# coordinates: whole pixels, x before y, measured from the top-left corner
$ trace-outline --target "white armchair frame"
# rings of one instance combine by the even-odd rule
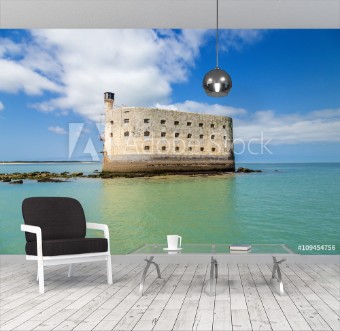
[[[108,284],[113,284],[112,275],[112,266],[111,261],[110,246],[109,229],[106,224],[92,223],[86,223],[86,228],[91,229],[100,230],[104,232],[104,236],[107,240],[108,244],[108,249],[106,252],[94,253],[75,254],[69,255],[47,256],[43,256],[42,243],[42,235],[41,228],[37,226],[22,224],[21,229],[22,231],[36,234],[37,250],[37,255],[26,255],[26,260],[36,260],[38,264],[38,268],[37,279],[39,282],[39,292],[44,294],[44,266],[65,264],[69,264],[69,268],[68,277],[71,277],[73,273],[73,269],[72,265],[75,263],[91,262],[100,261],[106,261],[107,269],[107,278]]]

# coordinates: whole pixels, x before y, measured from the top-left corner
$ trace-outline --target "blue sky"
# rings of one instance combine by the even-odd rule
[[[86,146],[90,140],[98,152],[102,149],[96,124],[100,121],[100,115],[103,111],[103,93],[108,90],[116,93],[116,105],[161,107],[189,111],[231,116],[234,122],[236,162],[340,162],[340,30],[221,30],[219,65],[230,74],[234,86],[226,98],[211,98],[206,96],[202,88],[202,79],[205,73],[215,66],[215,33],[210,30],[0,30],[0,160],[62,160],[90,158]],[[71,152],[69,142],[72,134],[69,130],[69,123],[84,123],[79,140]]]

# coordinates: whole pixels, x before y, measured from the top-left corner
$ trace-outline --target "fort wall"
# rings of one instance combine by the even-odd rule
[[[233,132],[232,119],[229,117],[153,108],[131,107],[113,108],[113,94],[105,93],[105,111],[106,117],[105,126],[103,172],[139,172],[144,173],[189,172],[222,171],[234,171]]]

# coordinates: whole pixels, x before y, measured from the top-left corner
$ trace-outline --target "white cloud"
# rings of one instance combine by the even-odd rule
[[[214,35],[212,31],[192,30],[175,31],[165,30],[32,30],[29,42],[16,43],[3,37],[0,41],[0,91],[11,93],[23,92],[30,95],[39,95],[46,91],[53,92],[55,96],[38,103],[31,103],[31,107],[46,113],[56,112],[62,116],[73,111],[88,119],[98,122],[103,109],[103,92],[112,91],[116,93],[116,104],[132,106],[152,106],[183,111],[231,116],[234,121],[234,135],[236,139],[250,140],[259,138],[262,131],[265,139],[271,139],[273,144],[280,144],[321,141],[340,141],[340,109],[330,109],[314,110],[306,114],[293,114],[279,115],[273,110],[266,110],[250,113],[246,109],[217,104],[211,105],[190,100],[180,103],[171,103],[172,84],[188,80],[201,46]],[[261,41],[266,32],[262,30],[221,30],[220,39],[221,51],[235,49],[239,51],[245,46]],[[67,134],[65,130],[57,126],[48,128],[49,131],[61,134]],[[0,102],[0,110],[5,107]]]
[[[255,142],[262,137],[266,140],[270,140],[272,144],[290,144],[308,142],[340,142],[340,109],[327,109],[314,111],[304,114],[288,114],[286,115],[278,114],[274,111],[270,110],[251,113],[244,109],[214,104],[210,105],[193,101],[187,101],[181,103],[165,105],[157,104],[156,107],[166,109],[229,116],[233,117],[234,139],[238,140],[247,141],[253,140]]]
[[[221,30],[220,37],[220,51],[228,51],[234,49],[240,51],[247,45],[251,45],[260,41],[261,41],[266,33],[266,30],[262,30],[250,29],[242,30],[235,29],[231,30]]]
[[[158,103],[169,103],[173,84],[187,81],[200,51],[200,47],[214,34],[208,30],[184,30],[180,31],[164,30],[64,30],[57,30],[31,30],[28,43],[26,39],[18,44],[8,39],[4,40],[0,49],[0,70],[1,74],[0,91],[11,93],[23,92],[30,95],[39,95],[45,91],[54,92],[56,96],[38,103],[34,103],[30,106],[45,113],[56,111],[58,115],[72,111],[97,122],[103,109],[103,92],[112,91],[116,93],[116,104],[132,106],[149,106]],[[221,32],[222,39],[230,40],[222,49],[236,48],[237,43],[244,44],[253,42],[260,39],[260,30],[238,30],[233,32]]]
[[[0,38],[0,57],[2,57],[8,55],[18,54],[20,52],[21,48],[21,46],[20,45],[15,43],[11,40],[7,38]]]
[[[41,112],[46,113],[50,113],[54,111],[55,109],[52,102],[42,102],[40,103],[30,104],[29,107],[36,109]]]
[[[50,126],[49,128],[48,126],[48,131],[50,131],[54,133],[62,135],[66,135],[67,133],[64,129],[58,126]]]
[[[311,112],[310,115],[311,118],[321,118],[319,117],[326,118],[335,118],[340,117],[340,109],[325,109],[323,110],[319,110]]]
[[[200,103],[192,100],[188,100],[183,103],[178,103],[167,105],[163,105],[157,103],[155,107],[162,109],[176,110],[180,111],[193,112],[205,114],[211,114],[227,116],[243,115],[246,114],[246,110],[241,108],[236,108],[228,106],[224,106],[219,104],[212,104],[212,105],[205,103]]]
[[[5,108],[3,103],[0,101],[0,111],[4,110],[4,108]]]
[[[234,117],[234,137],[247,140],[261,137],[262,131],[266,139],[271,139],[273,144],[281,144],[320,141],[340,141],[340,109],[332,109],[314,110],[306,114],[295,114],[279,115],[273,110],[266,110],[250,113],[245,109],[215,104],[211,105],[190,100],[180,103],[171,103],[172,84],[188,80],[201,46],[210,38],[214,37],[213,31],[191,30],[176,31],[166,30],[155,31],[151,30],[33,30],[28,41],[17,43],[5,38],[0,39],[0,91],[11,93],[23,92],[29,95],[40,95],[47,91],[53,92],[55,96],[41,102],[30,104],[31,107],[46,113],[56,112],[61,115],[73,111],[87,118],[98,122],[103,109],[103,92],[112,91],[116,93],[116,104],[132,106],[153,106],[190,112],[209,113]],[[227,51],[231,49],[241,50],[245,46],[261,41],[266,32],[262,30],[221,30],[221,51]],[[65,130],[57,126],[48,128],[52,133],[67,134]],[[5,106],[0,101],[0,110]]]
[[[0,70],[1,74],[0,85],[0,91],[12,93],[16,93],[22,90],[29,95],[39,95],[46,91],[61,92],[61,88],[50,80],[22,65],[13,61],[4,59],[0,59]]]
[[[260,111],[241,118],[236,117],[234,121],[234,127],[235,137],[247,141],[260,138],[262,133],[265,140],[271,140],[271,144],[293,144],[307,142],[340,142],[340,109],[327,109],[323,110],[313,111],[306,114],[295,114],[279,115],[272,111]]]
[[[47,77],[54,77],[54,82],[57,82],[62,90],[60,96],[32,106],[37,109],[44,112],[72,110],[92,120],[98,121],[100,114],[103,110],[103,92],[112,91],[116,93],[116,104],[134,106],[148,106],[157,102],[168,102],[171,92],[171,84],[175,82],[184,82],[188,78],[190,69],[193,65],[195,57],[199,54],[199,48],[204,39],[205,31],[194,30],[178,32],[166,30],[158,32],[151,30],[33,30],[32,34],[34,41],[31,46],[27,49],[25,58],[20,62],[34,72],[42,73]]]

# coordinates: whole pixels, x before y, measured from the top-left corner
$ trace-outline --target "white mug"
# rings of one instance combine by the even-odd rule
[[[167,235],[167,237],[168,249],[173,250],[177,250],[175,249],[181,248],[182,238],[181,236],[175,235]],[[179,241],[179,246],[178,244]]]

